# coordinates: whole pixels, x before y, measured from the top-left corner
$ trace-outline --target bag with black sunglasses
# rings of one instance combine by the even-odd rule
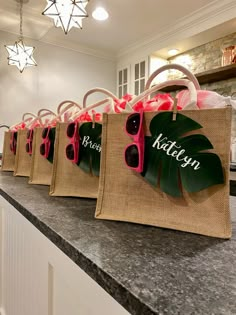
[[[229,173],[231,122],[231,108],[225,104],[222,108],[201,109],[197,106],[199,85],[195,77],[185,68],[175,65],[169,65],[161,68],[148,81],[147,90],[130,102],[130,106],[136,110],[131,113],[118,115],[104,114],[103,119],[102,147],[100,173],[99,190],[95,218],[131,222],[172,229],[222,238],[231,238],[231,227],[229,205]],[[187,107],[183,98],[178,99],[178,104],[165,104],[167,110],[155,111],[150,111],[151,107],[159,109],[158,102],[155,98],[149,99],[150,95],[165,87],[175,85],[184,85],[188,87],[188,100]],[[171,68],[183,71],[188,79],[170,80],[149,89],[152,80],[156,74]]]
[[[55,151],[54,153],[53,174],[50,189],[50,196],[71,196],[78,197],[97,198],[100,166],[101,143],[102,121],[102,114],[97,111],[99,107],[101,112],[104,110],[111,110],[114,106],[114,102],[118,100],[114,94],[102,88],[96,88],[88,91],[83,98],[83,109],[79,111],[66,123],[58,123],[56,129]],[[87,107],[87,97],[94,93],[100,93],[105,94],[106,98],[98,102]]]
[[[18,154],[17,152],[17,148],[19,145],[19,133],[22,134],[22,130],[24,134],[24,131],[27,125],[28,124],[34,120],[36,116],[34,114],[30,113],[25,113],[22,118],[22,121],[10,127],[9,130],[4,133],[4,138],[2,158],[2,163],[1,170],[4,171],[10,171],[14,172],[17,170],[18,166],[20,150],[18,148]]]
[[[32,154],[32,162],[30,171],[29,182],[30,184],[47,185],[51,184],[54,150],[54,145],[56,133],[56,125],[58,121],[63,121],[67,119],[74,111],[74,110],[79,108],[77,104],[72,101],[67,100],[60,103],[57,108],[57,114],[48,109],[43,109],[39,110],[38,115],[40,122],[40,126],[32,130],[33,134],[33,142],[31,154]]]

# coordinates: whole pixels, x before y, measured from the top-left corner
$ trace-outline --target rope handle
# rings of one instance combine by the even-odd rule
[[[57,109],[57,113],[60,118],[60,121],[64,121],[66,120],[65,116],[63,120],[62,115],[66,114],[69,110],[69,109],[74,108],[73,112],[77,109],[81,110],[83,108],[80,105],[73,101],[69,100],[66,100],[62,102],[58,105]]]
[[[175,69],[180,71],[185,74],[188,79],[193,82],[194,86],[195,86],[196,90],[200,90],[200,86],[198,81],[194,74],[186,68],[185,67],[178,64],[168,64],[159,68],[151,74],[151,75],[147,81],[145,86],[145,90],[149,89],[151,85],[151,83],[156,76],[162,72],[169,70]]]
[[[22,118],[22,122],[29,121],[29,118],[32,118],[30,119],[35,118],[38,117],[34,114],[30,112],[27,112],[23,114]],[[27,118],[25,117],[30,116]]]
[[[114,107],[114,102],[112,98],[108,98],[104,99],[83,109],[76,112],[74,114],[71,118],[70,116],[70,120],[75,120],[81,115],[91,110],[107,103],[108,104],[112,104],[112,107]]]
[[[83,100],[83,108],[86,108],[86,105],[88,96],[94,93],[95,93],[99,92],[104,94],[109,97],[113,100],[113,106],[112,110],[114,111],[114,101],[120,102],[119,101],[119,99],[111,92],[106,89],[98,87],[97,87],[95,88],[94,88],[90,90],[84,95]]]
[[[39,121],[40,126],[43,127],[46,125],[48,125],[58,121],[60,121],[60,117],[53,112],[52,110],[43,108],[39,110],[37,114],[38,114],[38,117],[37,117]],[[45,122],[47,123],[43,122],[42,118],[48,117],[49,116],[52,118],[47,120],[49,121]]]
[[[148,96],[155,92],[164,88],[164,87],[176,85],[181,86],[186,86],[188,89],[190,93],[190,103],[184,108],[187,109],[198,109],[197,104],[197,91],[195,86],[193,82],[189,80],[185,79],[179,79],[177,80],[170,80],[156,85],[143,92],[138,96],[135,98],[130,102],[130,106],[132,107],[138,102],[143,99],[146,100]]]
[[[9,130],[20,129],[22,129],[28,126],[28,124],[36,118],[38,117],[34,114],[30,112],[25,112],[27,113],[24,113],[22,117],[22,121],[19,123],[13,125],[9,127]],[[28,116],[30,117],[27,117]]]
[[[42,117],[41,116],[43,117],[51,115],[56,116],[57,116],[52,110],[43,108],[39,110],[37,114],[38,117]]]

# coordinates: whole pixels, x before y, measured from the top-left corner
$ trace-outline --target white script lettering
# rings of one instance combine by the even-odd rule
[[[90,148],[99,151],[97,152],[101,152],[101,145],[96,143],[94,143],[91,141],[89,136],[84,136],[82,141],[82,145],[85,147],[89,146]]]
[[[163,134],[160,134],[154,142],[152,146],[154,148],[156,147],[157,150],[161,150],[165,151],[167,155],[174,157],[177,161],[181,161],[182,163],[180,166],[184,168],[185,167],[189,165],[195,169],[193,170],[197,170],[200,169],[200,162],[197,161],[186,155],[185,154],[185,150],[180,148],[182,147],[181,146],[176,144],[176,141],[172,141],[165,137],[162,138]]]

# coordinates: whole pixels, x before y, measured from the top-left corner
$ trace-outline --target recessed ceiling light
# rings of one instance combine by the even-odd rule
[[[177,49],[170,49],[168,52],[169,57],[170,56],[173,56],[177,54],[178,52],[179,54],[179,50]]]
[[[92,16],[94,19],[102,21],[107,19],[109,15],[108,16],[108,12],[104,9],[105,8],[100,7],[96,8],[92,13]]]

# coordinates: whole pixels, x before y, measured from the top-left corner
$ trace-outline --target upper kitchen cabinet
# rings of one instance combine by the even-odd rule
[[[149,55],[151,56],[146,56],[135,61],[125,66],[118,68],[117,73],[117,94],[119,98],[120,98],[127,93],[138,95],[144,91],[146,81],[152,72],[163,65],[168,63],[168,61],[164,59],[154,55]],[[168,73],[166,72],[158,75],[153,82],[154,84],[159,82],[163,82],[167,77]]]
[[[125,83],[125,90],[120,89],[121,81],[117,86],[117,93],[120,97],[127,88],[127,92],[133,94],[139,94],[144,89],[144,83],[150,75],[154,71],[165,63],[179,63],[191,70],[194,73],[201,73],[221,66],[222,49],[230,45],[236,45],[235,37],[228,38],[235,32],[236,19],[235,16],[236,2],[232,0],[221,0],[196,2],[192,1],[174,3],[172,0],[169,4],[167,18],[165,10],[168,0],[158,3],[158,10],[150,9],[149,5],[149,17],[148,22],[146,13],[147,7],[143,8],[139,26],[145,27],[151,23],[155,26],[150,30],[145,29],[145,33],[138,26],[129,25],[130,29],[136,29],[131,41],[126,41],[126,45],[117,50],[116,56],[117,74],[117,79],[120,71],[126,67],[129,74],[128,84]],[[153,84],[161,82],[176,76],[177,73],[166,71],[156,77]],[[169,55],[168,51],[175,48],[179,51],[174,56]],[[179,18],[173,18],[179,11],[179,9],[184,10]],[[155,24],[151,18],[154,11],[155,15]],[[198,8],[190,7],[198,3]],[[135,5],[135,12],[134,17],[137,18],[136,13],[137,9]],[[178,75],[183,76],[180,72]],[[124,39],[126,34],[124,31]]]
[[[145,83],[148,77],[149,73],[149,59],[147,56],[146,58],[142,58],[123,67],[119,68],[118,67],[117,74],[117,94],[119,98],[128,93],[138,95],[142,92],[144,91]]]
[[[221,94],[225,94],[230,95],[236,91],[236,79],[234,73],[234,66],[236,63],[236,32],[230,34],[203,44],[185,51],[180,44],[175,46],[180,50],[175,56],[168,57],[164,50],[157,51],[149,56],[141,58],[137,61],[131,61],[126,70],[129,75],[125,77],[126,81],[124,85],[128,88],[122,90],[119,85],[119,98],[126,93],[123,92],[128,92],[137,95],[141,93],[144,89],[146,80],[155,70],[168,63],[176,63],[185,67],[195,74],[199,81],[199,82],[203,89],[208,89],[216,91]],[[152,85],[169,80],[183,77],[183,73],[177,70],[169,70],[161,73],[153,79]],[[229,64],[225,64],[223,53],[225,50],[225,46],[231,48],[233,58],[229,62]],[[121,78],[121,70],[118,71]]]

